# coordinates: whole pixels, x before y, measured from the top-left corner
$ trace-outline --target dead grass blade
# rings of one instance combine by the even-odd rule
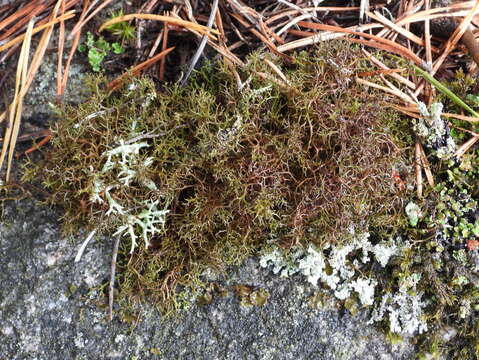
[[[6,178],[7,183],[9,180],[14,149],[20,125],[23,102],[23,97],[25,93],[24,88],[27,82],[28,68],[28,63],[30,50],[31,40],[33,34],[34,20],[31,20],[28,25],[24,40],[20,54],[17,68],[14,97],[12,103],[9,108],[9,121],[5,132],[4,141],[0,155],[0,168],[3,167],[3,164],[8,153],[8,158]]]
[[[417,190],[417,194],[418,198],[422,198],[423,194],[423,183],[422,172],[421,168],[422,168],[421,164],[422,164],[421,160],[420,143],[416,142],[415,147],[415,161]]]
[[[34,35],[39,32],[50,27],[51,26],[61,21],[64,21],[72,18],[76,15],[74,10],[70,10],[63,15],[33,29],[32,35]],[[22,42],[25,38],[26,34],[21,35],[1,46],[0,47],[0,52],[1,52],[17,44]]]

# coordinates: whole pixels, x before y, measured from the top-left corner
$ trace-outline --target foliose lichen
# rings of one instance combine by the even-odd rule
[[[370,242],[369,233],[356,234],[347,245],[331,245],[321,249],[310,245],[306,250],[300,249],[294,249],[290,255],[276,248],[270,249],[264,252],[260,259],[261,266],[265,267],[272,266],[275,273],[279,272],[284,276],[300,273],[313,285],[323,285],[330,289],[337,299],[345,302],[345,306],[351,306],[351,302],[346,300],[356,298],[360,305],[372,308],[370,323],[384,320],[388,322],[390,331],[401,335],[410,336],[422,333],[427,330],[427,326],[424,309],[425,305],[421,293],[416,292],[416,285],[420,278],[420,274],[413,274],[403,278],[395,292],[386,292],[382,289],[376,289],[383,277],[372,270],[374,262],[385,268],[393,257],[399,258],[402,254],[404,244],[400,238],[387,241],[382,241],[374,245]]]

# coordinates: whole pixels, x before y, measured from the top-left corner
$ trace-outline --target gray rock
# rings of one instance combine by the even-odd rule
[[[308,305],[308,297],[316,290],[298,278],[281,279],[260,268],[257,259],[251,258],[241,266],[230,269],[226,276],[218,276],[216,280],[229,290],[227,296],[215,298],[210,305],[192,307],[177,318],[163,319],[153,307],[142,303],[139,322],[133,325],[122,323],[116,318],[111,322],[107,321],[106,311],[97,305],[102,296],[99,285],[108,281],[112,240],[106,238],[92,240],[79,262],[74,264],[74,258],[85,234],[74,239],[62,237],[59,230],[58,213],[25,200],[5,206],[3,219],[0,224],[0,278],[0,359],[36,359],[40,360],[73,359],[323,359],[409,359],[413,357],[413,347],[407,343],[392,348],[381,333],[366,324],[367,313],[353,317],[333,309],[313,310]],[[231,288],[237,283],[266,289],[272,294],[264,307],[242,307]]]

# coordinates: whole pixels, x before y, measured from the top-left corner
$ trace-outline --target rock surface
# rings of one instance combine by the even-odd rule
[[[229,291],[225,297],[216,297],[210,305],[192,307],[179,318],[161,319],[156,310],[146,304],[142,305],[138,321],[123,323],[116,316],[112,323],[107,320],[105,307],[101,306],[99,285],[107,283],[112,239],[96,239],[90,243],[80,261],[75,264],[74,259],[85,234],[73,239],[61,237],[57,212],[24,200],[6,205],[0,225],[0,331],[0,359],[177,359],[409,359],[413,357],[413,347],[406,343],[392,348],[381,333],[366,324],[367,313],[353,317],[333,309],[313,310],[308,305],[308,298],[316,289],[296,278],[281,279],[260,268],[257,259],[252,258],[240,267],[231,268],[227,275],[215,279]],[[246,307],[241,305],[231,288],[238,283],[268,290],[271,295],[264,307]]]

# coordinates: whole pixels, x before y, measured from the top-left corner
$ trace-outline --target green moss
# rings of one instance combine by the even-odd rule
[[[443,179],[437,185],[435,193],[431,193],[429,200],[425,205],[428,214],[423,221],[422,233],[426,242],[415,248],[417,260],[413,260],[404,268],[408,271],[414,268],[426,275],[421,286],[430,300],[429,309],[430,333],[426,336],[419,337],[418,340],[422,347],[430,353],[445,355],[449,358],[476,359],[479,355],[478,349],[479,328],[476,321],[479,308],[479,278],[477,274],[479,267],[478,250],[468,242],[477,238],[478,220],[479,210],[477,204],[478,167],[479,161],[476,151],[465,156],[461,161],[449,161],[442,172],[438,171],[438,179]],[[443,334],[445,329],[453,329],[456,334],[448,339]]]
[[[240,74],[244,82],[241,90],[226,68],[210,65],[194,76],[188,87],[169,86],[159,92],[148,79],[135,80],[118,92],[105,91],[103,78],[91,78],[92,98],[80,106],[62,108],[59,122],[54,127],[53,147],[45,154],[45,161],[28,173],[39,177],[51,194],[50,202],[64,206],[65,231],[87,227],[122,236],[119,264],[119,300],[126,302],[147,297],[166,311],[181,307],[188,289],[201,286],[200,275],[207,268],[224,269],[225,265],[238,263],[264,245],[273,242],[286,246],[311,242],[318,244],[343,241],[343,234],[352,224],[373,229],[378,233],[389,233],[406,221],[403,215],[403,194],[398,190],[391,176],[393,170],[404,168],[403,138],[392,138],[389,134],[398,116],[387,108],[379,95],[356,85],[353,73],[364,70],[367,65],[360,52],[341,42],[334,42],[311,53],[297,55],[295,65],[283,66],[278,59],[262,54],[254,54]],[[266,56],[282,68],[291,84],[285,88],[273,79],[277,76],[261,59]]]

